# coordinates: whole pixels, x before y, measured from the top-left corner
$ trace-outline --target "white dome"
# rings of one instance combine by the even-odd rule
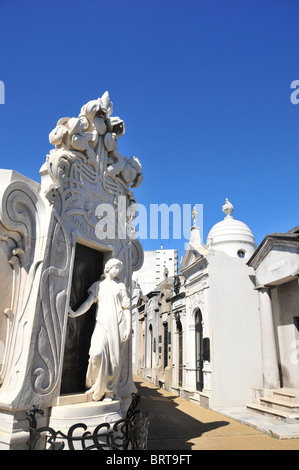
[[[230,215],[234,209],[227,199],[226,203],[223,207],[223,211],[228,214],[222,221],[215,224],[210,231],[207,238],[207,243],[208,247],[225,252],[229,255],[248,259],[252,255],[256,248],[254,236],[249,227],[244,223],[238,220],[236,220]]]

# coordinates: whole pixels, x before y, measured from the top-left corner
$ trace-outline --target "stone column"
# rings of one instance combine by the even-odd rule
[[[259,294],[260,316],[261,325],[262,357],[263,381],[263,386],[268,389],[275,388],[273,389],[280,388],[279,372],[278,367],[277,355],[273,320],[271,296],[269,288],[261,288],[258,290]]]

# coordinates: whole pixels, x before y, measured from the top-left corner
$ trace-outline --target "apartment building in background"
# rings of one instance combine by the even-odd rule
[[[162,244],[160,250],[152,250],[144,251],[144,262],[142,267],[140,270],[133,273],[133,281],[136,281],[139,285],[142,291],[143,295],[147,295],[150,292],[155,290],[159,284],[163,281],[164,277],[165,267],[168,271],[168,277],[171,278],[178,274],[178,253],[176,249],[164,249]]]

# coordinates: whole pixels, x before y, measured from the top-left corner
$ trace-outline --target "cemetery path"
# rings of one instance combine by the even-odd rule
[[[139,376],[134,376],[134,381],[142,400],[138,408],[144,411],[150,410],[154,415],[149,428],[148,443],[148,450],[188,450],[192,451],[197,450],[299,450],[299,439],[276,439],[245,424],[236,421],[212,410],[208,410],[158,387]]]

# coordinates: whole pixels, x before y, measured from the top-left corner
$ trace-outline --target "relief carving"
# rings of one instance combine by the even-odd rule
[[[6,391],[14,389],[17,385],[23,373],[24,359],[26,352],[25,335],[32,321],[28,307],[30,302],[35,280],[42,261],[42,247],[40,242],[41,220],[43,213],[43,204],[38,194],[28,185],[19,181],[14,181],[8,185],[2,199],[2,215],[0,227],[1,240],[8,244],[10,255],[7,260],[12,270],[11,303],[4,311],[6,318],[6,335],[2,369],[0,373],[0,381],[2,385],[9,373],[9,379],[6,384]]]

